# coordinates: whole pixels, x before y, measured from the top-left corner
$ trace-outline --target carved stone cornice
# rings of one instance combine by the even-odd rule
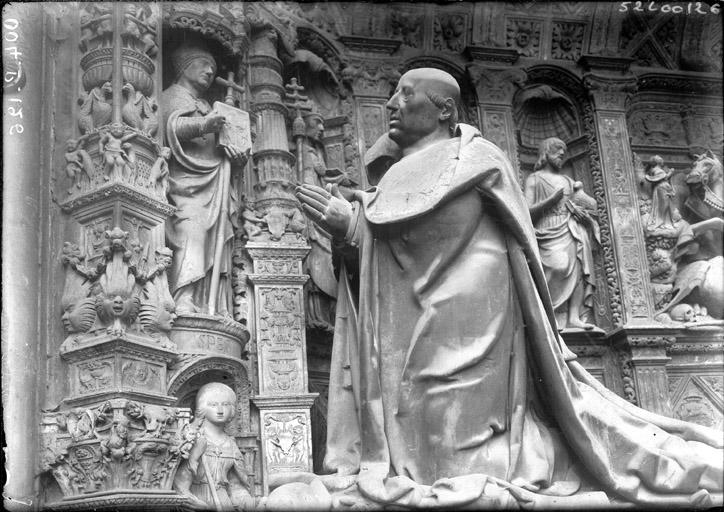
[[[355,58],[350,60],[342,71],[342,78],[352,89],[355,95],[377,96],[388,97],[394,84],[396,84],[401,75],[397,68],[396,63],[391,61],[383,61],[368,59],[359,59]]]
[[[645,73],[638,76],[638,92],[647,91],[673,93],[700,94],[712,96],[721,97],[723,85],[721,74],[712,73],[692,72],[689,71],[685,72],[663,72]]]
[[[657,336],[653,335],[651,336],[631,336],[627,338],[627,345],[633,348],[660,348],[667,349],[675,343],[676,339],[674,336]]]
[[[70,213],[75,212],[84,207],[93,206],[98,206],[99,202],[104,201],[117,199],[128,200],[135,204],[140,205],[153,211],[164,217],[172,215],[176,210],[174,206],[154,199],[141,192],[121,183],[115,183],[110,185],[99,188],[88,194],[78,197],[72,199],[60,204],[61,209],[65,212]]]
[[[320,393],[306,393],[304,394],[278,396],[280,395],[259,395],[251,398],[252,402],[260,409],[293,409],[297,408],[304,409],[310,408]]]
[[[516,49],[505,48],[474,46],[467,46],[465,52],[469,58],[475,61],[492,62],[512,65],[517,61],[520,55]]]
[[[217,331],[235,338],[241,343],[242,347],[248,342],[250,335],[249,331],[244,326],[244,325],[229,319],[222,320],[217,316],[207,315],[205,314],[195,313],[193,314],[179,315],[174,324],[174,328],[178,328],[197,329],[203,331]]]
[[[354,51],[370,53],[378,53],[390,55],[396,51],[400,47],[402,42],[396,39],[378,38],[366,36],[358,36],[346,35],[339,38],[345,46],[351,50]]]
[[[500,67],[484,66],[477,64],[468,64],[467,71],[477,90],[478,100],[481,103],[508,105],[512,105],[513,97],[518,88],[522,87],[526,81],[527,75],[522,68]]]
[[[616,71],[622,73],[626,73],[635,59],[626,57],[598,55],[592,55],[583,55],[578,61],[580,65],[584,67],[587,71],[596,70]]]
[[[633,75],[617,76],[607,76],[589,72],[584,74],[583,79],[584,84],[594,102],[596,109],[625,111],[626,102],[637,89],[638,80]]]

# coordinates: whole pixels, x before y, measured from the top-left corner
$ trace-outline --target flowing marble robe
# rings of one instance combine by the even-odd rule
[[[589,489],[605,490],[610,496],[639,503],[678,505],[722,500],[724,445],[721,432],[643,411],[607,389],[582,368],[557,334],[554,315],[526,202],[505,155],[470,126],[458,125],[457,137],[436,143],[395,163],[372,190],[358,195],[354,219],[345,240],[359,249],[360,285],[358,301],[341,271],[330,383],[326,469],[342,475],[358,473],[357,487],[362,496],[375,503],[461,505],[483,497],[490,481],[532,496],[569,495]]]
[[[205,100],[193,97],[189,91],[176,83],[162,93],[162,106],[165,119],[166,137],[173,156],[169,164],[169,201],[177,207],[177,212],[166,224],[166,233],[169,244],[174,251],[174,261],[170,273],[171,290],[176,300],[180,288],[194,285],[193,302],[202,309],[209,304],[209,284],[217,234],[220,224],[222,202],[220,184],[222,177],[229,180],[230,164],[222,149],[216,147],[216,135],[211,133],[199,135],[199,128],[204,121],[201,117],[209,113],[211,108]],[[224,250],[221,260],[218,310],[231,312],[233,302],[229,276],[231,261],[232,226],[238,209],[235,187],[232,182],[229,186],[229,211],[224,234]]]
[[[583,306],[590,309],[593,305],[593,294],[595,282],[593,274],[593,262],[591,240],[586,228],[575,219],[564,203],[573,195],[573,180],[568,176],[560,175],[568,183],[564,195],[560,203],[544,214],[536,224],[535,229],[541,261],[545,274],[554,309],[560,326],[565,328],[567,321],[567,304],[579,282],[584,286]],[[547,180],[542,172],[534,172],[528,178],[525,191],[532,196],[531,204],[537,203],[554,194],[556,187]]]
[[[232,436],[227,436],[217,445],[202,434],[189,459],[181,463],[176,479],[176,487],[184,492],[189,492],[207,504],[214,510],[215,504],[210,485],[215,487],[221,510],[232,510],[236,507],[243,505],[250,506],[255,502],[249,493],[247,476],[243,466],[243,457]],[[206,474],[205,467],[209,469],[210,475]]]

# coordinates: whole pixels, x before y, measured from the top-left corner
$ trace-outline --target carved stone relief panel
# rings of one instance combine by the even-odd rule
[[[423,43],[423,35],[424,15],[418,11],[397,6],[389,11],[389,28],[391,37],[401,40],[403,45],[415,48],[421,47]]]
[[[627,143],[624,139],[625,121],[622,114],[601,114],[598,119],[601,151],[604,171],[610,173],[608,188],[612,193],[611,223],[616,227],[614,234],[617,241],[616,246],[619,257],[620,268],[625,286],[623,291],[625,310],[633,317],[649,317],[651,313],[647,291],[648,279],[644,282],[642,269],[646,269],[642,236],[634,226],[636,218],[634,188],[629,177],[634,172],[628,172],[627,167],[631,165],[630,158],[627,154]]]
[[[678,373],[669,378],[669,387],[672,409],[674,416],[685,421],[689,421],[715,429],[721,429],[724,424],[722,389],[724,385],[724,376],[710,372],[704,373],[697,371],[683,375]]]
[[[459,53],[465,48],[468,29],[468,14],[463,12],[439,12],[434,16],[433,23],[433,50],[453,52]]]
[[[148,493],[143,501],[143,505],[163,504],[169,506],[178,505],[183,501],[171,494],[171,486],[175,472],[183,453],[188,453],[192,442],[183,435],[188,419],[187,413],[173,408],[150,405],[126,399],[111,399],[99,405],[75,409],[46,416],[42,436],[45,450],[41,464],[42,469],[51,472],[60,487],[64,497],[63,505],[72,507],[74,502],[85,501],[90,493],[123,489],[123,495],[108,496],[116,506],[138,503],[138,498],[130,495],[134,491],[144,491]],[[104,503],[93,503],[99,507]]]
[[[266,462],[268,474],[296,471],[310,471],[311,451],[309,435],[311,430],[310,423],[309,411],[265,410],[262,414],[262,426],[266,447]]]
[[[582,23],[568,22],[559,21],[553,23],[551,53],[552,58],[557,59],[573,61],[577,61],[581,56],[586,25]]]
[[[257,347],[260,364],[260,392],[265,393],[276,394],[301,393],[306,391],[305,360],[303,343],[304,337],[303,293],[301,286],[292,288],[277,286],[255,285],[255,295],[258,302]]]
[[[630,127],[631,143],[635,145],[656,146],[687,146],[687,139],[684,130],[681,117],[678,112],[671,112],[647,110],[636,110],[629,116],[628,123]]]
[[[387,114],[384,101],[378,100],[359,100],[358,107],[359,117],[358,132],[362,139],[365,149],[369,149],[379,137],[387,131]]]
[[[541,50],[541,34],[543,23],[532,19],[516,18],[508,18],[506,21],[506,47],[515,49],[519,52],[521,56],[530,57],[539,57]]]

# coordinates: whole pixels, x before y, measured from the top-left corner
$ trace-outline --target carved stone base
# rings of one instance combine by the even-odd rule
[[[175,398],[166,395],[167,364],[177,355],[175,351],[156,343],[153,338],[130,333],[115,335],[105,333],[100,335],[86,338],[79,342],[70,338],[61,346],[61,356],[69,365],[70,394],[64,401],[67,405],[77,406],[108,398],[112,396],[123,396],[141,401],[166,405],[170,405],[175,402]]]
[[[314,392],[290,396],[258,396],[253,399],[254,404],[259,408],[260,413],[262,456],[262,467],[264,487],[264,494],[267,494],[270,478],[289,473],[313,471],[311,437],[311,407],[318,394]]]
[[[176,320],[170,336],[172,341],[176,344],[179,353],[191,354],[218,355],[238,359],[242,359],[245,355],[245,347],[249,339],[250,334],[243,325],[232,320],[204,314],[186,314],[179,316]]]
[[[95,510],[99,511],[110,510],[166,510],[187,505],[188,499],[172,491],[150,491],[129,490],[125,492],[121,490],[112,492],[100,492],[47,504],[48,510]]]

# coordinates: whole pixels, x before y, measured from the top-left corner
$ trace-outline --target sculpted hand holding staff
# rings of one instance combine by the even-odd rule
[[[436,69],[415,69],[404,74],[387,106],[390,112],[389,138],[398,145],[403,156],[386,171],[375,188],[357,193],[351,204],[337,190],[302,184],[296,191],[305,213],[341,242],[359,248],[359,295],[355,300],[341,271],[330,379],[326,468],[338,476],[355,475],[356,490],[344,493],[377,505],[518,507],[602,506],[612,498],[642,504],[680,506],[722,502],[724,450],[721,432],[643,411],[606,389],[579,364],[560,338],[527,204],[507,156],[471,126],[456,123],[459,87],[451,75]]]

